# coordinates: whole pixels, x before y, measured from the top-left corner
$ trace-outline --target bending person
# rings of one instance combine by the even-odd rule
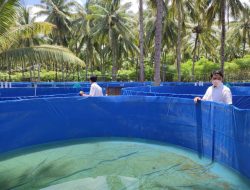
[[[91,84],[90,91],[89,95],[84,93],[85,92],[81,91],[80,92],[79,94],[82,96],[103,96],[102,88],[96,83],[97,79],[97,76],[91,76],[90,79],[89,78]]]
[[[199,97],[195,97],[194,100],[195,104],[196,103],[201,100],[210,101],[211,101],[228,104],[232,104],[232,94],[229,88],[223,84],[223,75],[221,71],[215,71],[211,73],[211,81],[213,85],[208,88],[203,98]]]

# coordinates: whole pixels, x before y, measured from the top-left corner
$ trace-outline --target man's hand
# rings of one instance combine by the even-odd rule
[[[199,102],[200,100],[201,102],[201,98],[199,97],[195,97],[194,100],[195,103]]]
[[[79,94],[80,96],[84,96],[84,92],[82,91],[80,91]]]

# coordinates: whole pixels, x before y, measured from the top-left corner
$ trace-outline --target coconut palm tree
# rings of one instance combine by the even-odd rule
[[[147,10],[146,15],[146,44],[147,49],[146,50],[148,53],[154,51],[154,79],[155,85],[159,85],[161,80],[160,72],[161,64],[161,57],[162,51],[164,46],[171,48],[173,44],[172,37],[173,37],[172,32],[174,29],[173,24],[168,18],[169,14],[168,9],[168,0],[161,0],[161,2],[154,1],[150,0],[147,5],[151,8],[151,10]],[[152,43],[154,38],[155,42],[153,45]],[[159,7],[159,3],[161,7]]]
[[[43,4],[35,5],[40,8],[42,9],[37,13],[37,17],[41,16],[45,16],[47,17],[45,21],[54,24],[57,28],[53,33],[53,38],[54,42],[58,45],[63,45],[64,47],[68,47],[69,34],[71,30],[70,26],[71,24],[71,15],[76,6],[78,6],[78,3],[74,1],[64,0],[42,0],[41,3]]]
[[[134,18],[126,12],[131,5],[131,3],[127,3],[123,5],[120,5],[120,0],[108,0],[104,1],[94,1],[90,3],[89,8],[90,12],[89,18],[93,20],[94,25],[93,30],[93,36],[100,41],[104,43],[105,40],[107,40],[109,44],[111,50],[112,56],[112,80],[116,80],[116,76],[118,68],[118,49],[117,51],[118,43],[118,38],[122,38],[126,46],[134,47],[133,51],[138,51],[135,45],[131,45],[131,43],[134,43],[134,36],[132,32],[131,33],[131,28],[133,28],[135,24]]]
[[[219,0],[221,1],[215,0],[211,0],[209,3],[209,4],[207,12],[207,21],[210,26],[212,25],[214,20],[217,19],[218,19],[218,24],[219,22],[221,28],[221,32],[220,43],[221,43],[220,50],[220,57],[221,67],[221,71],[224,72],[225,52],[226,29],[226,10],[228,10],[228,14],[229,14],[235,19],[237,19],[239,17],[240,13],[243,9],[243,6],[240,0]]]
[[[86,65],[85,71],[86,71],[85,75],[85,79],[88,80],[88,73],[89,67],[91,71],[93,74],[93,64],[94,66],[96,60],[94,56],[95,54],[95,48],[94,43],[95,45],[95,40],[93,36],[93,21],[90,19],[88,19],[89,13],[90,15],[89,8],[89,2],[87,1],[85,5],[85,7],[78,5],[76,10],[76,14],[73,16],[75,17],[72,22],[72,33],[71,31],[72,37],[72,41],[73,41],[71,49],[78,55],[81,53],[84,54]]]
[[[176,62],[178,77],[178,81],[181,81],[181,65],[180,67],[181,61],[181,53],[182,43],[182,39],[185,35],[185,18],[187,14],[184,13],[187,13],[192,16],[193,14],[194,16],[194,1],[190,0],[173,0],[171,4],[171,9],[173,10],[173,14],[174,18],[177,18],[178,27],[177,40],[176,54],[177,58],[176,57]]]
[[[229,36],[228,40],[230,43],[231,44],[235,44],[235,47],[240,47],[242,44],[242,50],[241,48],[242,53],[241,53],[243,58],[244,57],[246,53],[246,48],[247,46],[250,47],[250,8],[249,6],[245,4],[244,9],[241,15],[240,19],[239,19],[236,21],[232,21],[230,24]]]
[[[207,26],[205,10],[207,9],[208,4],[206,0],[196,0],[194,4],[193,3],[194,8],[193,9],[194,11],[189,16],[186,23],[186,28],[190,30],[191,30],[184,39],[187,38],[188,44],[193,50],[192,51],[192,78],[193,82],[195,80],[194,75],[195,77],[194,70],[195,66],[195,62],[199,60],[201,51],[202,50],[213,55],[216,55],[215,49],[216,49],[218,43],[216,39],[216,31],[214,31],[212,27]],[[183,48],[187,49],[187,46]]]
[[[161,55],[161,51],[162,31],[162,27],[163,9],[163,1],[161,0],[157,0],[156,2],[157,8],[156,21],[155,27],[156,25],[155,38],[155,48],[154,65],[154,79],[155,85],[159,86],[161,81],[160,75],[160,71]]]
[[[144,82],[145,79],[144,74],[144,32],[143,15],[143,1],[141,0],[139,0],[139,28],[140,26],[139,33],[139,39],[140,55],[140,73],[139,78],[140,82]]]
[[[6,64],[9,72],[9,78],[10,80],[11,68],[20,63],[27,65],[31,65],[35,62],[42,64],[51,64],[51,62],[60,63],[64,62],[75,63],[83,65],[83,61],[76,57],[68,50],[60,47],[52,46],[34,46],[26,47],[20,46],[20,39],[26,39],[31,38],[39,34],[46,34],[50,33],[53,29],[54,25],[47,23],[34,23],[22,25],[16,23],[18,16],[18,10],[20,7],[18,0],[5,0],[0,2],[0,64]]]

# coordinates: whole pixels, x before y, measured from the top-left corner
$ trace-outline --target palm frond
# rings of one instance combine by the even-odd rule
[[[0,3],[0,34],[1,34],[7,31],[12,25],[14,23],[17,16],[17,11],[16,9],[19,5],[19,0],[1,0]]]
[[[24,39],[32,37],[39,34],[43,34],[46,35],[52,32],[53,28],[55,27],[53,24],[45,22],[37,22],[33,23],[12,28],[12,30],[10,30],[1,35],[0,36],[0,52],[2,52],[6,50],[11,47],[14,43],[18,42],[20,39]]]
[[[48,64],[54,63],[61,64],[65,63],[76,64],[81,66],[85,66],[84,62],[73,54],[71,51],[65,48],[58,46],[42,45],[44,46],[38,46],[22,48],[13,49],[0,53],[0,64],[7,64],[11,62],[11,64],[29,63],[33,63]]]

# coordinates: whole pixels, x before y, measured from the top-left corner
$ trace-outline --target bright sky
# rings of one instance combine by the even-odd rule
[[[122,5],[123,4],[127,2],[132,2],[132,6],[131,6],[130,10],[136,13],[138,10],[138,0],[121,0]],[[21,0],[22,4],[24,4],[24,5],[29,7],[35,4],[39,4],[40,2],[40,0]],[[32,10],[33,14],[35,14],[39,9],[37,7],[33,7]],[[242,3],[246,3],[250,5],[250,0],[241,0]],[[85,0],[75,0],[77,1],[81,4],[83,4],[87,1]],[[42,21],[46,19],[43,17],[39,18],[38,17],[37,21]]]
[[[38,4],[40,3],[40,0],[21,0],[22,3],[23,1],[25,5],[29,5]],[[133,9],[138,8],[138,4],[137,6],[138,1],[136,0],[120,0],[123,2],[133,2]],[[241,2],[244,2],[250,5],[250,0],[241,0]],[[86,1],[87,0],[77,0],[78,2],[84,4]]]

